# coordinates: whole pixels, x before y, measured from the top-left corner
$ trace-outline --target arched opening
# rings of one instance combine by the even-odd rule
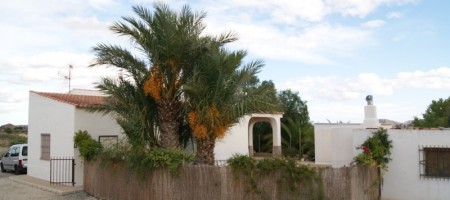
[[[267,156],[276,157],[281,156],[282,152],[281,145],[281,130],[280,119],[282,116],[282,114],[252,114],[249,119],[248,124],[248,142],[249,156]],[[270,142],[264,143],[258,143],[260,138],[262,142],[264,135],[268,134],[271,133],[271,138],[272,144],[271,143],[272,150],[267,150],[263,151],[262,144],[266,145],[270,145]],[[260,126],[268,128],[270,127],[272,131],[260,132],[258,130]],[[266,125],[263,123],[261,125],[257,125],[256,131],[258,131],[258,133],[254,134],[254,127],[258,122],[264,122],[268,124]],[[266,139],[270,138],[270,136],[266,136],[265,140]],[[258,145],[255,150],[254,146]],[[257,134],[261,133],[261,135]]]
[[[255,154],[255,156],[258,156],[271,155],[273,146],[273,129],[270,123],[266,121],[259,121],[254,124],[253,129],[253,147]]]

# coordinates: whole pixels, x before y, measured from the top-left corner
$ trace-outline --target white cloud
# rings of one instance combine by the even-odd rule
[[[367,94],[371,94],[383,96],[393,95],[395,91],[403,89],[450,89],[450,67],[440,67],[427,71],[401,72],[393,78],[389,79],[380,77],[376,74],[372,73],[360,73],[357,77],[345,79],[340,79],[337,77],[328,76],[306,77],[300,79],[296,81],[289,81],[282,84],[280,88],[297,90],[306,95],[307,99],[326,99],[330,101],[339,100],[349,100],[358,98]]]
[[[392,83],[398,88],[415,88],[438,89],[450,89],[450,67],[440,67],[440,68],[429,70],[431,71],[424,71],[404,72],[400,72],[396,77]]]
[[[252,12],[252,9],[265,12],[270,12],[274,20],[281,23],[291,24],[302,20],[312,22],[317,22],[323,20],[328,15],[335,13],[339,13],[345,16],[364,17],[373,12],[379,7],[383,5],[399,5],[416,2],[418,0],[373,0],[369,1],[363,0],[341,0],[337,1],[329,0],[317,0],[301,1],[279,0],[260,1],[252,0],[248,0],[244,1],[240,0],[233,0],[231,1],[222,1],[221,4],[227,6],[230,10],[244,7],[246,11]]]
[[[66,18],[63,20],[63,24],[69,28],[82,34],[100,35],[99,36],[106,34],[110,34],[112,32],[107,28],[111,25],[108,23],[99,21],[95,16],[85,18],[76,16],[78,17],[70,17]]]
[[[400,12],[391,12],[387,14],[386,17],[388,19],[398,19],[403,17],[403,14]]]
[[[231,45],[241,49],[246,49],[254,55],[269,59],[302,61],[302,62],[318,64],[331,64],[333,62],[323,55],[327,53],[338,54],[347,54],[359,48],[373,44],[373,40],[370,31],[364,30],[357,28],[345,26],[324,24],[313,25],[300,30],[281,30],[273,25],[264,23],[244,24],[235,22],[215,21],[209,20],[207,29],[206,31],[212,34],[216,34],[230,30],[236,30],[239,36],[239,40]]]
[[[372,20],[367,22],[361,25],[364,27],[369,28],[378,28],[384,25],[385,23],[385,21],[381,20]]]
[[[337,1],[329,0],[325,2],[327,2],[332,11],[340,13],[343,15],[355,16],[360,17],[364,17],[373,12],[380,6],[383,5],[390,5],[395,4],[400,5],[410,3],[414,3],[418,1],[416,0],[373,0],[369,1],[359,0],[341,0]]]

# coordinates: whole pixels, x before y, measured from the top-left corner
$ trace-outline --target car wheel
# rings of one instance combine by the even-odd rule
[[[20,174],[20,169],[17,165],[14,167],[14,171],[16,175]]]
[[[0,164],[1,170],[1,172],[6,172],[6,169],[5,171],[4,167],[2,163]]]

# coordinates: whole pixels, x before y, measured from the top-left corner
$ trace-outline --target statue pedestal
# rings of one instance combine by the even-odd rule
[[[364,107],[365,114],[365,118],[363,124],[362,123],[363,128],[368,129],[376,129],[380,127],[380,124],[378,120],[377,115],[376,106],[372,105],[368,105]]]

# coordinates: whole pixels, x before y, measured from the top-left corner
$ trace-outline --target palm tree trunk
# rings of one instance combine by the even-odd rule
[[[201,139],[196,139],[197,148],[195,164],[201,164],[214,165],[214,154],[215,140],[212,138],[208,136],[208,137]]]
[[[179,138],[179,129],[180,125],[178,120],[180,113],[180,102],[175,100],[176,101],[169,101],[161,100],[158,104],[158,114],[159,126],[161,133],[160,137],[161,141],[161,148],[175,149],[180,147]]]

